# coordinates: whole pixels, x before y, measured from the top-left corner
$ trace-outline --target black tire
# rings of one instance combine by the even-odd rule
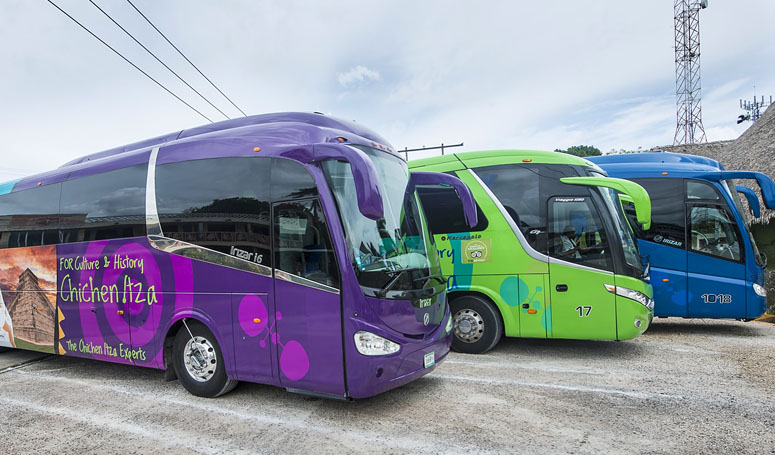
[[[207,327],[197,321],[187,320],[188,330],[184,324],[176,335],[173,350],[173,363],[177,377],[187,391],[196,396],[212,398],[222,395],[230,391],[237,385],[238,381],[229,379],[226,374],[223,355],[215,337]],[[189,344],[192,340],[192,334],[195,344]],[[190,366],[185,365],[187,360]]]
[[[503,324],[500,313],[492,302],[480,297],[471,295],[464,295],[453,299],[450,303],[450,307],[453,320],[453,331],[454,335],[452,349],[458,352],[476,354],[484,353],[494,348],[503,335]]]

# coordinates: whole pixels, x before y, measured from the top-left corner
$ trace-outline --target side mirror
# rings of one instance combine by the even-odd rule
[[[472,228],[477,225],[478,221],[476,203],[470,190],[466,184],[456,177],[446,174],[434,172],[411,172],[409,182],[407,189],[408,192],[414,191],[417,186],[424,185],[447,185],[453,187],[456,191],[462,203],[466,220],[469,227]]]
[[[651,201],[647,192],[643,187],[636,183],[628,180],[609,177],[564,177],[559,181],[568,184],[607,187],[625,194],[631,199],[635,206],[637,222],[642,225],[644,230],[649,230],[651,223]]]
[[[740,193],[743,194],[746,198],[750,208],[755,218],[759,218],[761,215],[761,209],[760,205],[759,200],[755,192],[749,188],[744,186],[738,185],[734,188]]]
[[[328,160],[339,160],[349,162],[355,185],[357,200],[360,212],[366,217],[373,220],[377,220],[384,217],[383,199],[379,187],[379,178],[375,166],[365,153],[353,147],[324,144],[314,146],[314,156],[313,161],[318,162]]]

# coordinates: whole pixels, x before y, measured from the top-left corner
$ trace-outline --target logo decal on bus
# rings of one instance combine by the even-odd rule
[[[261,264],[263,259],[263,254],[258,254],[244,250],[231,246],[230,249],[230,254],[241,259]]]
[[[661,243],[670,245],[678,247],[682,247],[683,246],[683,242],[665,238],[661,235],[657,235],[653,237],[653,241],[657,243]]]
[[[491,262],[491,257],[489,253],[491,250],[491,239],[484,239],[482,240],[474,240],[463,242],[461,246],[463,251],[463,263],[467,264],[485,262]]]

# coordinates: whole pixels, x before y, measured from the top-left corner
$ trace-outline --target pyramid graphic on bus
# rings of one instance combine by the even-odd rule
[[[8,306],[8,312],[13,323],[14,339],[23,341],[38,346],[54,346],[54,331],[56,312],[46,296],[46,292],[41,289],[37,277],[28,267],[20,275],[14,298]]]

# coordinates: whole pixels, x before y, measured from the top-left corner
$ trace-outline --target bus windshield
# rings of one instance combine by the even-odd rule
[[[334,160],[323,162],[323,168],[338,205],[350,250],[352,261],[360,284],[369,295],[386,298],[402,298],[407,291],[423,289],[426,281],[434,276],[440,276],[438,261],[429,236],[424,218],[418,204],[416,192],[406,192],[409,174],[406,162],[384,151],[356,146],[370,158],[376,167],[384,208],[384,217],[377,220],[370,219],[361,214],[358,208],[354,181],[348,163]]]
[[[758,246],[751,231],[752,218],[749,212],[743,208],[739,193],[736,188],[734,180],[722,180],[721,185],[730,195],[738,212],[742,218],[745,224],[745,229],[747,232],[753,250],[756,263],[763,267],[765,263],[758,248]]]
[[[638,250],[631,231],[628,227],[626,220],[620,206],[615,202],[617,199],[616,193],[613,189],[605,188],[599,188],[608,209],[612,216],[611,217],[624,253],[624,259],[627,265],[637,271],[641,270],[642,265]],[[641,276],[636,272],[636,276]]]

